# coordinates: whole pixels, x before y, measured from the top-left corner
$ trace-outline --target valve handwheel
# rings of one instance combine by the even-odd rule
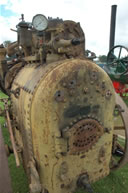
[[[116,45],[118,46],[114,46],[109,52],[107,56],[107,66],[111,73],[112,70],[116,75],[121,75],[125,74],[128,70],[128,48],[120,45]]]

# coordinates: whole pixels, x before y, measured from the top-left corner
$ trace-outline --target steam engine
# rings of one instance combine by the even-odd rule
[[[115,105],[115,96],[113,86],[110,79],[106,73],[90,59],[85,56],[85,37],[79,23],[72,21],[64,21],[58,18],[57,19],[47,18],[41,13],[33,17],[32,23],[25,22],[23,16],[21,21],[17,26],[17,31],[18,37],[16,42],[12,43],[5,49],[1,44],[0,51],[0,82],[2,90],[9,95],[11,102],[10,109],[9,109],[12,127],[16,145],[20,159],[23,164],[29,180],[30,193],[69,193],[74,192],[80,186],[91,189],[90,184],[109,174],[110,168],[112,144],[113,128],[114,124],[113,119],[113,113]],[[11,57],[10,61],[5,60],[6,53]]]

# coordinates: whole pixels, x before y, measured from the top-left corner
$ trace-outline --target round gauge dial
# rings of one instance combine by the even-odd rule
[[[39,31],[42,31],[46,29],[48,25],[48,21],[46,17],[45,16],[41,14],[38,14],[34,16],[32,22],[34,28]]]

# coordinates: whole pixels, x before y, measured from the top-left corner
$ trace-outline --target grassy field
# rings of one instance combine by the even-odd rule
[[[14,155],[12,154],[11,154],[8,159],[9,166],[10,170],[11,178],[12,181],[13,193],[28,193],[29,191],[28,189],[27,178],[21,165],[19,168],[16,167]],[[11,144],[9,137],[8,129],[4,127],[5,119],[4,117],[0,117],[0,123],[2,127],[2,131],[5,143],[9,145]],[[7,96],[5,95],[4,95],[1,91],[0,94],[0,98],[4,98]],[[3,104],[4,103],[0,102],[0,106],[3,110],[4,106],[3,108]]]
[[[99,181],[93,184],[92,185],[94,192],[95,193],[128,193],[128,163],[126,166],[116,171],[110,173],[110,175]],[[27,179],[23,169],[22,166],[16,169],[14,157],[12,154],[8,159],[11,176],[12,181],[13,193],[27,193],[29,192],[28,188]],[[0,117],[0,122],[2,126],[2,131],[4,136],[5,142],[5,143],[10,144],[9,136],[7,128],[3,127],[5,120],[3,117]],[[86,191],[84,190],[80,190],[76,192],[79,193],[86,193]],[[1,93],[0,94],[0,98],[4,97],[6,96]],[[3,109],[3,105],[1,102],[0,105]],[[128,101],[126,101],[127,103],[128,105]]]

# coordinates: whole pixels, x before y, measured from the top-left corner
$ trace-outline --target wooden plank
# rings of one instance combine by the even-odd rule
[[[8,165],[8,161],[6,153],[5,148],[4,142],[2,134],[1,125],[0,127],[0,193],[12,193],[11,181],[9,169]]]

